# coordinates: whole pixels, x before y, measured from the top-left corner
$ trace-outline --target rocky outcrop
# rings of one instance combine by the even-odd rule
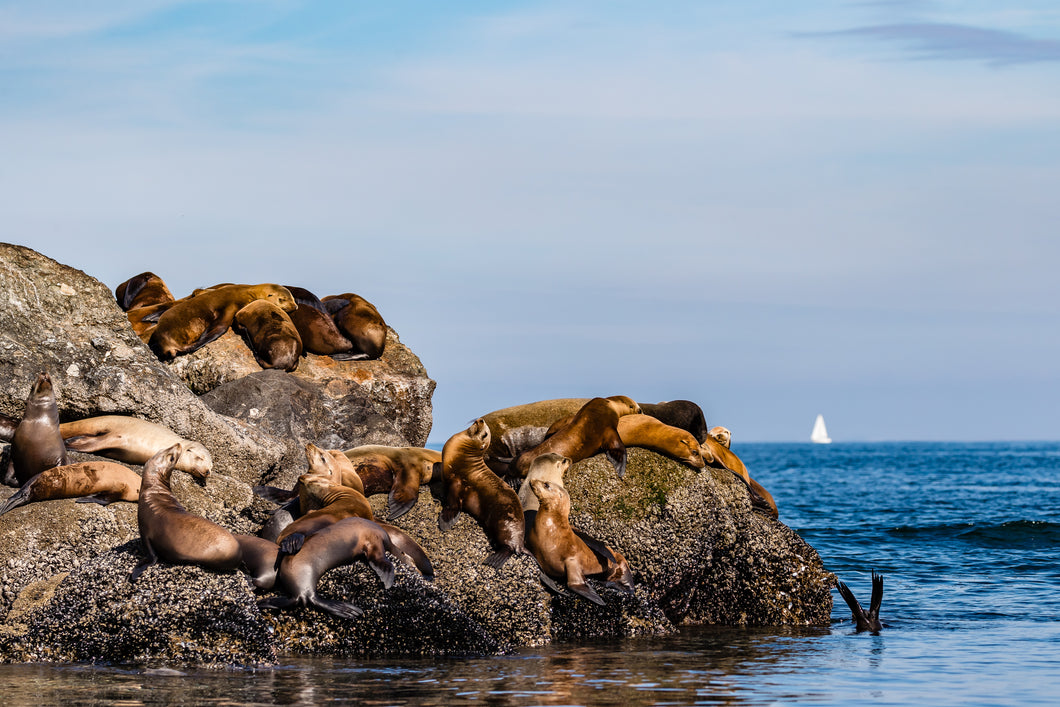
[[[742,624],[827,624],[830,615],[832,575],[824,570],[816,553],[783,524],[752,512],[746,488],[725,471],[696,472],[650,452],[631,449],[626,477],[619,480],[602,456],[584,460],[567,472],[574,524],[624,552],[633,570],[638,591],[632,596],[596,585],[607,605],[601,607],[570,594],[555,597],[543,589],[532,557],[515,557],[498,571],[481,563],[491,550],[478,524],[464,515],[447,534],[437,530],[438,505],[424,489],[412,510],[395,522],[419,541],[433,562],[436,578],[428,582],[413,569],[399,564],[395,585],[385,591],[374,573],[360,565],[327,572],[317,589],[322,595],[358,604],[365,614],[352,622],[310,609],[258,610],[256,593],[241,574],[214,574],[195,567],[159,564],[148,569],[134,586],[125,579],[141,556],[134,504],[95,505],[63,500],[30,504],[0,516],[0,661],[105,661],[129,663],[263,664],[287,655],[489,654],[559,640],[667,633],[683,622]],[[33,378],[40,369],[53,374],[63,420],[106,413],[134,414],[167,425],[184,436],[204,442],[214,456],[215,467],[204,489],[182,473],[173,474],[174,493],[188,509],[239,533],[254,533],[268,517],[270,505],[251,494],[250,485],[263,480],[290,482],[306,465],[300,444],[307,440],[332,448],[371,442],[420,443],[429,427],[431,380],[393,333],[382,361],[342,363],[307,359],[295,374],[254,369],[235,377],[221,365],[245,355],[223,337],[184,361],[161,365],[132,332],[106,286],[22,247],[0,245],[0,370],[0,412],[19,417]],[[405,404],[417,408],[419,422],[402,419]],[[385,496],[371,499],[377,515],[385,515]]]

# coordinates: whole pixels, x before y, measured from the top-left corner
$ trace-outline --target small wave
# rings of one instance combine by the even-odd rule
[[[889,531],[895,535],[904,537],[937,538],[957,539],[978,544],[1009,547],[1028,547],[1057,544],[1060,540],[1060,524],[1046,521],[1016,520],[997,523],[974,523],[944,524],[929,526],[899,526]]]

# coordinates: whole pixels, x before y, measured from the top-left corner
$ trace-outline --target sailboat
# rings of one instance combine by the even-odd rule
[[[828,444],[832,441],[828,435],[823,417],[823,415],[818,414],[816,418],[810,438],[812,443]]]

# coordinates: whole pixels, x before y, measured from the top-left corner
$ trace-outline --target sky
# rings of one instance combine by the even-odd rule
[[[0,240],[25,245],[114,286],[146,269],[159,274],[178,297],[216,282],[272,282],[306,287],[320,296],[353,291],[372,301],[437,382],[431,443],[440,443],[490,410],[547,398],[628,395],[643,402],[690,398],[741,441],[806,441],[820,412],[834,441],[941,440],[1054,440],[1060,438],[1060,7],[1054,2],[471,2],[467,3],[123,0],[92,2],[0,2]]]

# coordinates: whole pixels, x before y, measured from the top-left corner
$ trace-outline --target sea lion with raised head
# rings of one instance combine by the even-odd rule
[[[485,533],[493,552],[484,562],[497,570],[514,554],[529,554],[524,545],[524,516],[517,494],[485,465],[484,456],[490,442],[490,430],[481,418],[474,421],[468,429],[454,435],[445,443],[442,453],[442,473],[433,478],[430,485],[432,494],[443,502],[437,525],[443,532],[452,528],[462,510],[476,520]]]
[[[48,500],[76,498],[81,502],[93,502],[105,505],[118,501],[138,502],[141,477],[133,471],[120,464],[103,461],[91,461],[54,467],[41,472],[27,482],[0,507],[0,516],[15,508],[32,503]]]
[[[619,420],[617,430],[625,447],[640,447],[660,453],[698,470],[703,468],[705,463],[696,439],[689,431],[665,423],[653,416],[642,414],[623,415]]]
[[[176,444],[157,453],[144,464],[137,516],[139,529],[146,556],[134,569],[128,579],[134,583],[144,570],[161,560],[176,564],[196,564],[213,571],[225,572],[237,569],[241,562],[240,544],[231,532],[206,518],[189,513],[172,493],[170,486],[171,474],[182,452],[181,444]]]
[[[45,372],[40,372],[37,377],[28,396],[24,413],[12,436],[9,462],[3,482],[8,485],[20,487],[44,470],[68,464],[67,450],[60,433],[58,409],[53,385],[50,376]]]
[[[594,398],[581,407],[570,420],[560,424],[553,423],[553,432],[541,444],[521,454],[511,463],[507,476],[525,478],[533,459],[542,454],[552,452],[568,457],[575,463],[601,452],[605,453],[620,478],[624,475],[626,460],[626,450],[617,429],[620,418],[625,415],[639,413],[639,407],[636,402],[625,396],[613,396],[609,398]]]
[[[387,520],[393,520],[407,513],[417,503],[420,486],[429,484],[434,475],[441,472],[442,453],[421,447],[393,447],[382,445],[364,445],[345,450],[344,454],[351,463],[357,477],[363,485],[363,491],[367,497],[383,492],[388,494],[388,511]],[[348,485],[348,471],[342,475],[344,485]]]
[[[293,311],[297,305],[291,293],[284,287],[273,284],[231,285],[213,288],[191,297],[180,300],[162,314],[148,339],[148,345],[160,359],[167,360],[190,353],[223,335],[231,326],[237,312],[254,300],[268,300],[284,311]]]
[[[288,314],[278,306],[267,300],[255,300],[242,307],[235,315],[232,327],[242,338],[252,352],[257,363],[264,369],[277,369],[290,372],[296,369],[303,354],[302,340],[298,331]]]
[[[709,431],[709,436],[715,439],[720,444],[726,448],[731,450],[731,434],[730,430],[722,426],[714,426]]]
[[[539,506],[537,495],[533,491],[531,483],[535,479],[549,482],[555,485],[564,486],[564,476],[572,463],[570,459],[561,455],[553,453],[545,453],[534,459],[526,476],[519,489],[518,494],[524,513],[526,527],[529,528],[532,523],[529,513],[537,511]]]
[[[564,581],[570,590],[595,603],[603,605],[604,601],[585,580],[588,576],[605,580],[605,586],[633,593],[632,575],[625,558],[602,543],[593,540],[593,546],[586,542],[586,536],[573,530],[569,523],[570,499],[565,487],[535,478],[530,485],[540,504],[532,526],[527,533],[527,545],[536,558],[544,579]],[[555,590],[554,584],[544,580],[546,587]]]
[[[386,531],[376,523],[362,518],[350,517],[331,524],[306,538],[300,550],[295,554],[282,556],[275,582],[276,588],[287,596],[274,596],[257,602],[260,609],[283,609],[295,606],[312,606],[341,618],[356,618],[364,612],[352,603],[339,602],[316,595],[316,585],[322,575],[330,569],[360,561],[365,562],[376,572],[385,587],[389,589],[394,581],[396,571],[384,552],[398,553]]]
[[[879,613],[882,602],[883,586],[883,577],[872,570],[872,590],[869,609],[866,613],[850,589],[842,582],[837,580],[836,587],[852,612],[852,620],[856,625],[856,631],[870,631],[877,634],[883,629],[879,617]]]
[[[131,464],[143,464],[158,452],[175,444],[181,444],[183,451],[174,468],[191,474],[202,485],[212,469],[212,456],[205,446],[196,441],[184,439],[165,426],[135,417],[119,415],[104,415],[63,423],[58,426],[67,448],[76,451],[95,454]]]
[[[671,426],[686,430],[695,437],[697,443],[702,443],[709,433],[702,408],[697,404],[688,400],[676,400],[657,403],[641,403],[641,409],[643,414],[649,415]]]
[[[387,332],[387,325],[375,306],[361,296],[351,293],[327,296],[321,300],[327,310],[331,315],[339,331],[353,343],[355,354],[350,358],[378,359],[384,351]]]

